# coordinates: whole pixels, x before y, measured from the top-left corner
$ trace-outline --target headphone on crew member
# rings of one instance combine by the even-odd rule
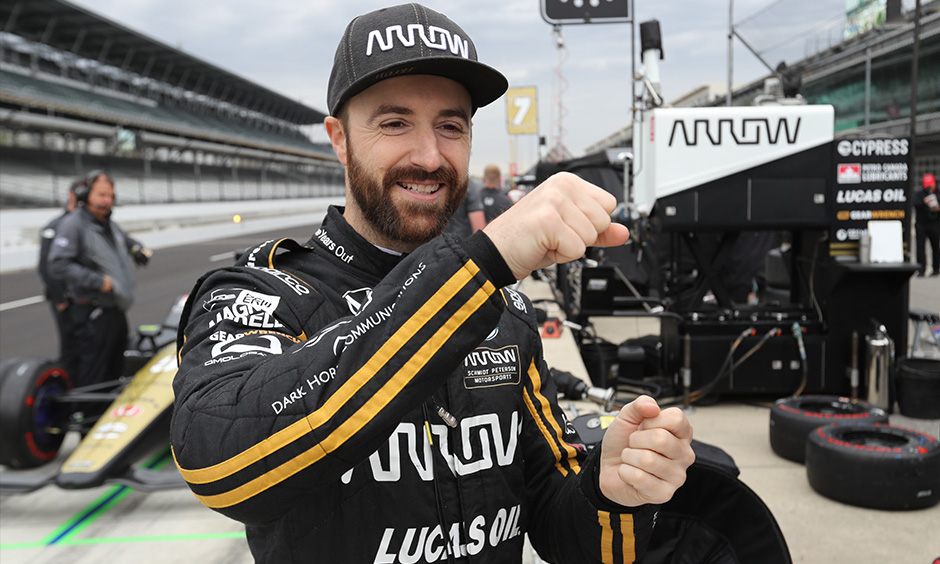
[[[97,169],[88,173],[76,186],[74,190],[77,204],[83,206],[87,204],[89,195],[94,182],[102,175],[111,180],[109,175],[103,170]]]

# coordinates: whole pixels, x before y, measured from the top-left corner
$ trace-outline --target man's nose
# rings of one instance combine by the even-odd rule
[[[410,155],[412,164],[428,171],[434,171],[441,167],[443,160],[440,149],[438,137],[433,128],[428,130],[423,129],[416,134],[415,143]]]

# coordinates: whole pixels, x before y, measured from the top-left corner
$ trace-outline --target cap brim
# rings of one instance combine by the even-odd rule
[[[508,90],[508,81],[503,74],[486,64],[471,60],[452,57],[425,58],[408,61],[400,61],[374,71],[350,85],[331,111],[335,116],[336,111],[348,100],[371,86],[388,78],[390,73],[397,71],[393,76],[420,75],[431,75],[449,78],[463,85],[469,91],[474,111],[491,103],[503,95]],[[406,68],[408,72],[400,72]]]

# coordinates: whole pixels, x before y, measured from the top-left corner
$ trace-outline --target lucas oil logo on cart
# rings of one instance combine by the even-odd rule
[[[483,388],[504,385],[511,385],[518,384],[521,380],[521,374],[518,348],[515,344],[497,349],[479,347],[470,353],[464,360],[464,365],[466,372],[464,379],[465,388],[470,389]]]
[[[891,188],[883,190],[877,189],[868,189],[838,190],[835,203],[840,204],[873,203],[892,202],[903,203],[907,201],[904,188]]]

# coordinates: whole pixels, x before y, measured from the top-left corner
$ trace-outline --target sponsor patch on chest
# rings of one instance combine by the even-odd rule
[[[466,389],[483,388],[504,385],[515,385],[521,382],[521,372],[518,345],[509,345],[501,348],[478,347],[467,356],[464,361],[465,370],[464,383]]]

